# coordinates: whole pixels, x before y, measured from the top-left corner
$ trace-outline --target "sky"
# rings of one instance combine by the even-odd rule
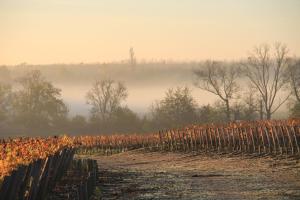
[[[138,60],[158,60],[163,59],[177,61],[185,61],[211,59],[234,60],[246,57],[254,46],[263,43],[281,42],[287,45],[290,50],[290,55],[300,56],[300,0],[294,0],[168,0],[0,0],[0,64],[14,65],[25,62],[31,64],[109,62],[125,60],[129,58],[129,48],[133,47]]]

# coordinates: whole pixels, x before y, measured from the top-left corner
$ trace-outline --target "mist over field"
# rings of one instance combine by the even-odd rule
[[[299,82],[300,28],[296,24],[299,17],[299,1],[289,0],[284,3],[279,0],[253,1],[217,0],[157,1],[125,0],[121,1],[67,0],[40,1],[34,0],[2,0],[0,6],[0,136],[52,135],[65,133],[78,134],[142,133],[177,127],[183,127],[190,124],[217,123],[242,120],[279,119],[298,116],[300,99]]]
[[[110,79],[124,83],[128,90],[128,96],[126,100],[123,104],[126,105],[141,117],[147,114],[152,104],[162,99],[169,88],[182,87],[188,86],[198,105],[213,105],[218,99],[215,95],[195,87],[196,78],[194,71],[203,67],[204,61],[196,62],[173,62],[161,61],[150,63],[140,63],[133,67],[129,63],[87,64],[83,63],[77,64],[61,64],[39,65],[32,65],[24,63],[16,66],[0,66],[0,76],[6,83],[12,83],[27,72],[34,70],[40,70],[45,78],[53,83],[56,87],[61,89],[62,96],[70,111],[69,116],[82,115],[88,117],[90,107],[86,101],[86,94],[91,88],[93,83],[97,80],[103,80]],[[284,118],[289,114],[285,105],[277,116],[279,118]],[[239,80],[242,86],[247,87],[247,82],[244,78]]]
[[[86,103],[86,94],[91,87],[94,81],[99,79],[101,80],[110,79],[124,83],[128,90],[128,97],[125,103],[131,109],[136,112],[141,116],[147,113],[152,103],[158,100],[162,99],[167,89],[178,86],[182,87],[187,86],[192,89],[192,93],[195,97],[199,105],[208,104],[216,99],[213,95],[194,87],[195,77],[192,71],[200,67],[199,62],[191,63],[174,63],[170,64],[157,62],[158,63],[139,64],[133,67],[128,64],[72,64],[68,65],[64,64],[46,65],[29,65],[8,66],[7,69],[9,72],[0,71],[0,77],[6,78],[6,82],[11,82],[31,70],[40,70],[45,78],[53,83],[54,85],[62,90],[62,97],[67,104],[70,110],[70,115],[75,116],[73,115],[79,114],[87,116],[89,111],[89,107]],[[8,76],[3,73],[8,73]]]

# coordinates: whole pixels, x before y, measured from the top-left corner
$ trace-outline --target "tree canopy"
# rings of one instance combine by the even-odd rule
[[[180,86],[176,88],[172,88],[167,91],[165,95],[165,98],[153,105],[152,110],[152,115],[154,122],[156,126],[161,128],[180,127],[190,123],[195,123],[197,119],[197,105],[191,94],[190,88],[185,87],[181,88]]]
[[[56,126],[62,118],[65,118],[68,112],[68,110],[61,97],[61,90],[55,87],[49,82],[44,79],[39,71],[31,71],[19,79],[18,81],[20,88],[14,93],[13,110],[16,121],[21,124],[28,128],[51,128]]]

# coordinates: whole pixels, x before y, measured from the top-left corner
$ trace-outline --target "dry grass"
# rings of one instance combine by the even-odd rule
[[[102,188],[103,199],[145,199],[247,199],[251,200],[260,199],[300,199],[300,165],[299,160],[290,158],[284,159],[276,159],[269,157],[259,157],[253,158],[249,157],[216,155],[197,155],[191,154],[169,153],[147,152],[137,150],[108,156],[92,156],[92,158],[98,160],[100,175],[100,183],[99,187]]]

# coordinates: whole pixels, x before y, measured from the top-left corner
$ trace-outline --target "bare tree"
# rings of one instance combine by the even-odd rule
[[[120,82],[116,82],[112,80],[103,80],[99,81],[96,81],[93,85],[92,89],[88,92],[86,97],[87,99],[87,103],[92,106],[91,113],[93,118],[99,118],[99,116],[101,120],[105,121],[111,117],[112,113],[116,111],[121,105],[121,102],[126,99],[127,95],[126,87]]]
[[[239,87],[237,83],[239,72],[238,68],[220,62],[212,61],[207,61],[203,67],[204,68],[194,71],[195,76],[196,74],[197,80],[195,86],[199,88],[214,94],[218,96],[226,106],[226,113],[227,119],[229,122],[231,118],[230,111],[230,102],[235,96],[239,90]]]
[[[259,93],[262,100],[263,105],[266,116],[267,119],[271,119],[272,114],[277,111],[288,98],[289,98],[290,94],[283,98],[278,100],[278,105],[275,105],[276,100],[279,92],[283,90],[284,86],[288,83],[287,74],[288,58],[287,59],[288,50],[286,46],[279,43],[275,44],[273,50],[268,44],[261,45],[255,48],[249,57],[247,62],[243,63],[243,66],[246,77],[249,79],[251,87],[254,87]]]
[[[290,80],[290,87],[293,94],[296,99],[297,102],[300,103],[300,60],[295,60],[289,65],[288,70],[288,72]]]

